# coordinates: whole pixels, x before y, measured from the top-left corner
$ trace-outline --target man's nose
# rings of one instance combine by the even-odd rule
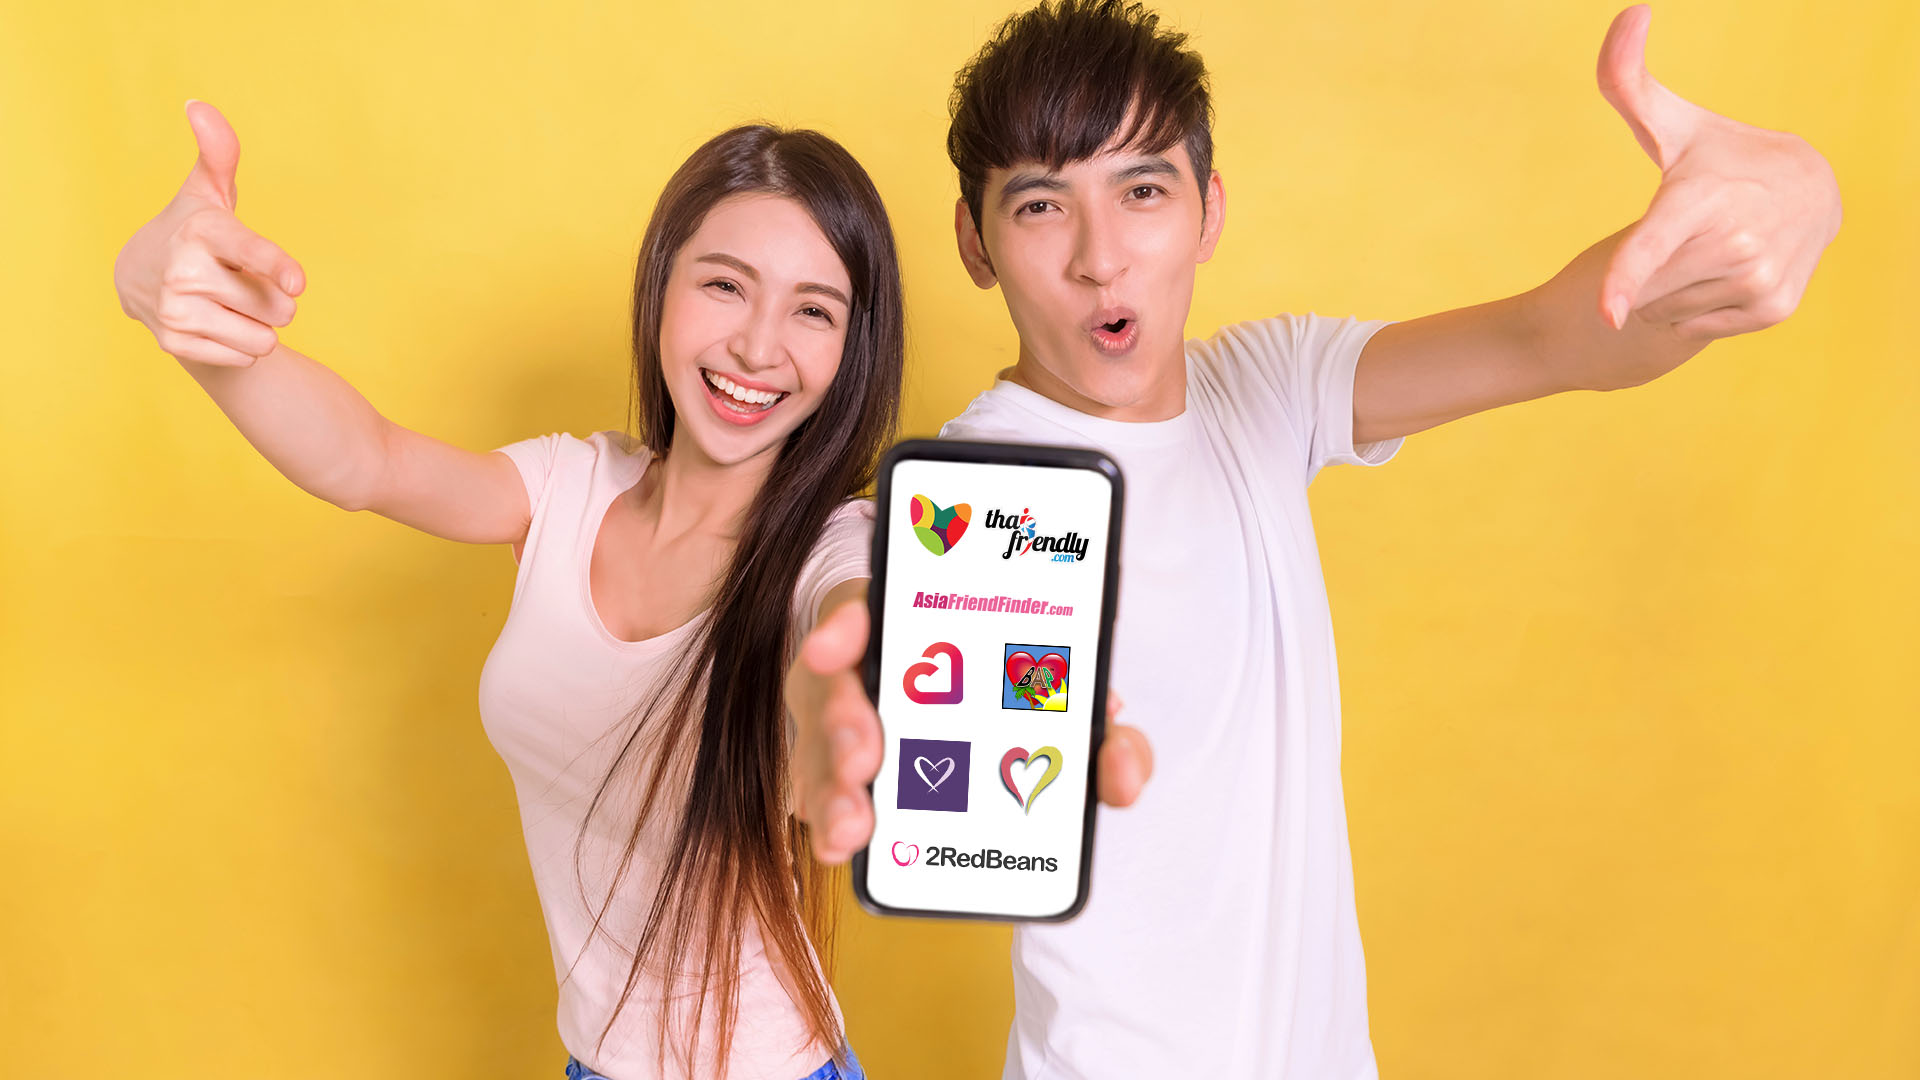
[[[1126,265],[1118,225],[1107,212],[1088,211],[1079,216],[1074,243],[1074,253],[1068,269],[1070,274],[1077,279],[1099,287],[1107,286],[1124,271]]]

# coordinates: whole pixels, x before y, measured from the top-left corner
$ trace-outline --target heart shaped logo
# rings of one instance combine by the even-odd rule
[[[916,663],[907,668],[903,682],[903,691],[910,700],[919,704],[939,705],[956,704],[962,700],[964,668],[962,656],[957,647],[947,642],[937,642],[924,649],[922,656],[928,658],[947,656],[950,666],[950,681],[946,690],[924,690],[918,684],[921,678],[939,673],[938,665],[931,662]]]
[[[901,738],[897,753],[898,762],[896,782],[897,808],[901,810],[964,813],[968,808],[971,742],[963,740],[945,740]]]
[[[922,756],[916,758],[914,765],[917,774],[926,785],[929,792],[937,791],[939,787],[952,773],[955,767],[954,760],[950,757],[942,758],[936,763]],[[937,774],[937,779],[932,774]]]
[[[1012,701],[1003,701],[1003,707],[1064,710],[1064,693],[1069,664],[1064,650],[1042,650],[1037,647],[1011,647],[1004,664],[1008,690]],[[1058,702],[1051,700],[1059,695]],[[1034,652],[1041,652],[1037,659]]]
[[[959,503],[943,509],[925,495],[913,495],[908,505],[909,521],[921,543],[936,556],[946,554],[964,535],[970,522],[971,510],[969,503]]]
[[[891,855],[898,866],[909,866],[916,862],[920,851],[918,845],[897,841],[892,844]],[[910,854],[905,858],[900,857],[903,846],[909,849]]]
[[[1054,746],[1043,746],[1031,752],[1019,747],[1010,748],[1003,757],[1000,764],[1000,775],[1005,789],[1025,811],[1030,812],[1033,801],[1057,776],[1061,768],[1061,752]],[[1023,797],[1014,779],[1013,766],[1024,761],[1030,764],[1044,758],[1048,763],[1039,780]]]

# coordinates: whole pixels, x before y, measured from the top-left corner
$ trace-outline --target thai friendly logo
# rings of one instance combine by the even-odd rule
[[[946,554],[963,536],[970,522],[971,509],[968,503],[958,503],[944,509],[927,496],[917,494],[911,497],[908,508],[909,521],[921,543],[936,556]]]
[[[1039,533],[1035,519],[1028,508],[1023,507],[1018,515],[990,509],[984,521],[986,529],[1009,529],[1009,540],[1006,550],[1001,557],[1007,559],[1036,552],[1052,555],[1049,561],[1071,563],[1085,559],[1090,543],[1076,532],[1069,532],[1062,536],[1050,536]]]

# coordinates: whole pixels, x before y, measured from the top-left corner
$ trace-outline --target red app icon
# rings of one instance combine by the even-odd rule
[[[905,671],[903,686],[906,696],[915,703],[933,705],[957,704],[963,699],[963,659],[958,647],[946,642],[937,642],[924,649],[923,657],[932,658],[945,654],[949,661],[949,685],[944,689],[926,689],[917,684],[925,677],[938,675],[938,665],[928,660],[914,664]]]

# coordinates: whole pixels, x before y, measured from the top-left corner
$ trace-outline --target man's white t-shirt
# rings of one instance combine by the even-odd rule
[[[1093,418],[1002,378],[941,429],[941,437],[1095,446],[1112,456],[1125,474],[1125,511],[1110,684],[1126,703],[1121,719],[1145,732],[1154,750],[1154,774],[1133,808],[1099,811],[1088,903],[1075,921],[1019,926],[1012,950],[1016,1010],[1004,1074],[1007,1080],[1095,1080],[1171,1076],[1356,1080],[1375,1078],[1341,779],[1339,695],[1332,626],[1307,497],[1308,483],[1328,463],[1384,464],[1403,440],[1352,445],[1352,398],[1355,367],[1365,341],[1389,321],[1284,315],[1223,328],[1208,340],[1187,342],[1187,409],[1169,421],[1134,423]]]

